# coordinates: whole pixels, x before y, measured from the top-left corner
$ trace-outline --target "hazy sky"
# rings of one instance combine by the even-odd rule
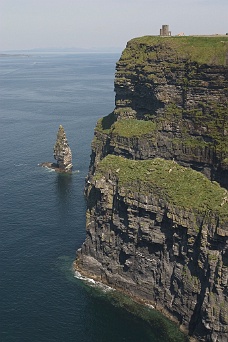
[[[173,35],[183,31],[186,35],[193,34],[203,34],[224,33],[228,32],[228,0],[151,0],[0,0],[0,51],[7,50],[56,47],[62,48],[67,47],[99,48],[108,47],[117,47],[124,48],[128,40],[134,37],[145,35],[157,35],[162,24],[169,24]]]

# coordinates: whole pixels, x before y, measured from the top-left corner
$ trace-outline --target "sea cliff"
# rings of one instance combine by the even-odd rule
[[[228,273],[228,110],[227,102],[228,88],[228,37],[148,37],[135,38],[129,42],[117,63],[115,80],[116,106],[112,113],[98,121],[93,141],[90,167],[85,189],[87,204],[86,240],[78,252],[75,267],[83,273],[113,286],[133,296],[149,303],[169,317],[173,319],[190,335],[204,341],[227,341],[228,335],[227,289]]]

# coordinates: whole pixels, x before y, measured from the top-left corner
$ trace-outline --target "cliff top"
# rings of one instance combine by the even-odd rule
[[[122,60],[132,58],[132,50],[135,50],[135,57],[139,62],[149,58],[154,59],[156,54],[156,59],[166,60],[167,56],[176,60],[182,59],[187,60],[201,64],[216,65],[228,65],[228,36],[176,36],[172,37],[150,36],[142,36],[144,37],[135,38],[129,41],[121,57]],[[161,50],[158,52],[158,47]],[[156,52],[154,48],[154,47],[156,47]]]
[[[174,161],[165,160],[158,158],[151,160],[131,160],[118,156],[108,155],[100,162],[96,171],[95,180],[109,173],[118,178],[118,184],[136,192],[142,192],[146,194],[153,194],[173,205],[183,208],[200,212],[211,212],[220,215],[220,222],[228,222],[228,192],[224,188],[220,187],[218,183],[209,181],[205,176],[200,173],[189,168],[185,168],[179,165]]]

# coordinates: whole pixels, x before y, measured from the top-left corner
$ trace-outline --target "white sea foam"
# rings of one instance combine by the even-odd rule
[[[20,164],[14,164],[15,168],[16,167],[26,166],[28,164],[24,164],[22,163]]]
[[[75,272],[75,278],[79,279],[83,281],[89,285],[93,287],[101,289],[104,292],[114,291],[115,289],[111,287],[100,282],[96,281],[93,279],[83,276],[80,272],[76,271]]]
[[[41,166],[49,172],[55,172],[55,169],[52,168],[45,165],[43,166]],[[38,164],[39,167],[41,164]]]
[[[146,303],[146,306],[152,309],[155,309],[153,305],[149,304]]]

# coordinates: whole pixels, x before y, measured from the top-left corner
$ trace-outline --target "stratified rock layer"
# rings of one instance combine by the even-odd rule
[[[99,121],[95,134],[96,139],[93,145],[92,164],[96,165],[102,157],[108,153],[123,155],[128,158],[135,159],[150,159],[158,157],[175,160],[183,166],[189,166],[204,173],[209,179],[218,181],[222,186],[228,188],[228,69],[228,37],[175,37],[171,38],[149,37],[142,37],[130,41],[117,64],[115,81],[116,107],[113,113]],[[132,127],[137,127],[138,131],[132,131]],[[105,149],[99,148],[102,143]],[[150,123],[150,128],[146,129]]]
[[[228,266],[228,121],[227,99],[228,79],[228,37],[176,37],[172,38],[156,37],[141,37],[129,42],[118,63],[115,81],[116,107],[113,113],[99,120],[92,145],[91,163],[85,190],[87,201],[86,241],[78,252],[76,268],[91,277],[97,278],[131,295],[149,302],[168,316],[172,317],[191,335],[203,341],[220,341],[224,342],[228,340],[228,302],[227,298]]]
[[[54,148],[54,158],[55,158],[57,162],[57,166],[61,172],[71,172],[73,167],[72,162],[72,153],[68,143],[64,129],[62,125],[60,125],[59,128],[57,135],[57,139]]]

